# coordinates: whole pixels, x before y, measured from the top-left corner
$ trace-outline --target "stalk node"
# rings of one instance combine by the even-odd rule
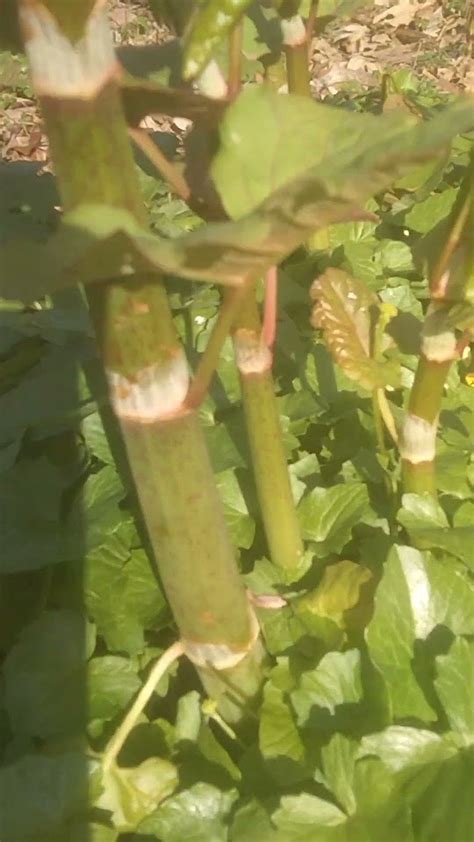
[[[245,328],[240,328],[234,332],[234,345],[236,361],[239,371],[244,375],[263,373],[272,369],[273,356],[270,348],[261,340],[256,331]]]
[[[255,645],[258,639],[260,631],[259,623],[254,611],[249,603],[249,613],[251,636],[249,641],[246,646],[242,649],[235,651],[225,644],[218,644],[197,642],[181,639],[181,643],[183,648],[183,652],[196,667],[206,668],[210,667],[218,671],[230,669],[236,666],[248,655]]]
[[[55,98],[59,100],[69,98],[86,100],[94,98],[103,87],[120,73],[120,66],[116,57],[107,17],[102,2],[98,2],[86,21],[82,35],[73,43],[66,35],[49,9],[41,2],[21,2],[19,6],[19,16],[25,40],[25,47],[30,64],[31,72],[37,95]]]
[[[136,373],[133,380],[118,372],[108,369],[107,374],[112,403],[117,417],[124,421],[131,421],[142,424],[149,424],[176,416],[183,406],[189,387],[189,372],[185,355],[182,349],[178,349],[168,359],[144,368]]]
[[[413,414],[408,414],[404,422],[402,438],[400,444],[400,454],[401,458],[413,464],[419,464],[423,462],[431,462],[435,459],[436,449],[436,440],[438,421],[438,417],[431,423],[425,419]]]

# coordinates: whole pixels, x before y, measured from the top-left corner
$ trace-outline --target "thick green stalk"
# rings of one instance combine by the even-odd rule
[[[407,413],[403,424],[401,447],[404,491],[421,494],[427,492],[435,497],[437,493],[435,463],[436,438],[438,419],[445,382],[454,357],[442,362],[431,361],[422,352],[410,395]]]
[[[471,308],[474,295],[474,162],[473,158],[458,200],[453,211],[447,237],[439,259],[431,278],[432,300],[428,309],[422,333],[421,354],[410,396],[401,436],[400,446],[403,474],[403,487],[405,492],[437,494],[435,466],[437,426],[445,382],[452,364],[458,357],[459,340],[455,333],[457,324],[454,308],[461,302],[470,302]]]
[[[271,369],[272,363],[272,352],[263,339],[258,309],[252,289],[246,299],[234,324],[234,344],[239,371],[247,430],[254,470],[256,487],[271,559],[278,566],[288,569],[295,569],[301,561],[304,551],[292,493],[277,406]]]
[[[311,97],[310,76],[308,57],[308,46],[306,29],[303,20],[300,15],[295,15],[289,18],[282,18],[281,22],[283,38],[283,43],[286,60],[288,92]]]
[[[125,276],[102,285],[90,285],[86,291],[115,411],[119,420],[145,521],[166,592],[178,624],[184,649],[206,680],[209,669],[232,673],[237,664],[241,690],[247,699],[256,692],[260,680],[255,645],[257,629],[237,568],[197,415],[183,406],[190,384],[187,363],[175,331],[164,286],[156,276],[130,280]],[[48,0],[43,3],[21,0],[20,9],[26,46],[36,90],[39,94],[65,211],[85,202],[99,202],[129,209],[141,225],[147,225],[116,82],[117,66],[106,18],[99,2],[92,11],[82,3],[82,19],[77,13],[78,6]],[[63,36],[73,30],[74,42]],[[226,691],[225,684],[220,683],[217,693]]]

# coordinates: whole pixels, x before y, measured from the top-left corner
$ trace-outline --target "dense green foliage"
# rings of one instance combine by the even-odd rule
[[[229,221],[207,225],[158,178],[138,169],[154,235],[145,232],[125,213],[97,205],[59,219],[53,177],[28,167],[1,166],[0,252],[2,256],[0,330],[0,540],[1,550],[0,632],[5,674],[0,689],[0,838],[7,842],[331,842],[471,842],[474,721],[472,704],[474,612],[473,558],[474,532],[474,402],[468,354],[450,370],[442,402],[437,460],[438,497],[401,493],[399,455],[390,437],[377,431],[372,393],[385,386],[396,423],[401,419],[418,360],[420,332],[429,296],[426,268],[433,263],[468,166],[473,144],[472,100],[451,101],[405,70],[393,77],[414,114],[376,115],[381,103],[359,97],[356,110],[340,96],[323,105],[252,86],[226,111],[210,173]],[[176,629],[149,557],[132,484],[110,412],[85,305],[73,283],[115,275],[125,252],[136,270],[163,268],[174,318],[191,364],[206,345],[219,312],[221,284],[233,284],[281,261],[274,376],[294,499],[307,552],[298,571],[281,571],[269,561],[258,506],[231,340],[225,342],[214,382],[200,412],[226,518],[247,587],[253,593],[269,659],[258,713],[240,734],[223,722],[188,664],[175,665],[163,679],[119,756],[120,767],[102,771],[99,758],[156,658],[176,637]],[[465,308],[453,316],[456,326],[468,324]],[[320,278],[316,305],[309,295],[314,278]],[[317,227],[326,241],[309,239]],[[84,729],[88,749],[76,735]]]

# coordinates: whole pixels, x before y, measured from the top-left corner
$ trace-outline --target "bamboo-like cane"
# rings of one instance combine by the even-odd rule
[[[214,694],[222,694],[223,715],[238,719],[242,700],[252,698],[260,682],[258,631],[236,564],[201,427],[195,411],[184,405],[189,386],[188,364],[176,334],[164,286],[156,276],[128,279],[124,276],[86,289],[100,353],[109,384],[111,401],[121,427],[144,518],[167,596],[179,629],[184,651],[196,665],[205,683],[212,684]],[[41,104],[64,209],[69,211],[82,203],[102,203],[127,209],[143,227],[148,223],[139,190],[117,83],[119,71],[102,0],[71,3],[58,0],[19,0],[20,19],[33,82]],[[226,704],[227,686],[237,681],[241,696],[240,705]],[[215,681],[221,673],[225,682]]]
[[[459,343],[454,329],[446,326],[445,316],[457,301],[467,300],[469,288],[471,297],[474,289],[474,158],[472,158],[465,180],[460,192],[460,199],[454,207],[446,241],[439,260],[433,271],[431,281],[431,299],[422,333],[421,353],[405,416],[400,443],[403,471],[403,487],[406,492],[437,494],[437,487],[435,465],[437,428],[445,382],[452,364],[459,356]]]

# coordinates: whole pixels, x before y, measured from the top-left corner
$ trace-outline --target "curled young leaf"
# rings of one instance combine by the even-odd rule
[[[399,386],[399,366],[395,362],[375,359],[372,354],[372,346],[374,330],[379,314],[379,303],[377,297],[360,281],[340,269],[330,268],[312,284],[311,296],[315,301],[311,319],[313,326],[323,330],[325,340],[334,358],[349,378],[356,381],[364,388],[370,391],[390,385],[394,387]]]

